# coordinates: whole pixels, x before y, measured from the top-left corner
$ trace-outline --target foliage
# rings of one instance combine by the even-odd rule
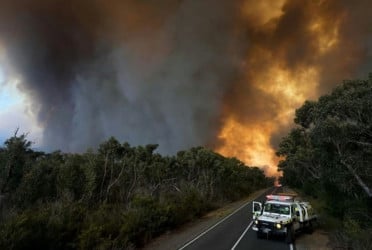
[[[7,139],[4,144],[6,146],[0,149],[0,166],[2,166],[0,169],[0,194],[3,195],[10,192],[14,191],[18,186],[21,182],[24,173],[28,171],[30,167],[29,163],[30,164],[39,153],[35,152],[30,149],[32,143],[26,139],[26,135],[17,136],[17,129],[14,136],[8,139]]]
[[[262,170],[246,166],[236,158],[226,158],[206,148],[198,147],[179,152],[176,156],[162,156],[156,153],[157,145],[153,144],[142,146],[132,147],[127,143],[120,144],[115,138],[110,138],[99,146],[98,151],[89,150],[82,154],[68,154],[60,152],[46,153],[33,151],[25,135],[18,136],[16,132],[0,149],[0,205],[1,209],[0,220],[0,249],[121,249],[141,246],[157,235],[202,215],[211,209],[225,203],[244,197],[257,190],[273,184],[272,179],[266,178]]]
[[[76,235],[79,231],[80,221],[84,216],[85,208],[78,204],[57,203],[45,204],[26,209],[20,212],[16,216],[12,216],[0,227],[0,249],[75,249],[76,241]]]
[[[298,125],[281,141],[277,155],[284,158],[279,164],[279,169],[283,172],[282,183],[293,187],[300,188],[308,194],[319,197],[325,200],[328,213],[345,221],[344,228],[345,235],[359,239],[362,231],[371,232],[372,220],[371,202],[372,198],[372,92],[372,77],[369,81],[361,80],[347,81],[333,90],[331,94],[320,97],[318,101],[306,101],[303,106],[296,111],[295,123]]]

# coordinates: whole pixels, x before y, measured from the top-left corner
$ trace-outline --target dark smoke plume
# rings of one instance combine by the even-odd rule
[[[162,153],[174,153],[179,150],[198,145],[231,148],[223,151],[230,155],[236,152],[229,140],[239,140],[240,134],[225,138],[218,138],[228,119],[233,119],[244,126],[265,124],[265,132],[274,144],[287,129],[288,123],[278,122],[287,109],[299,104],[275,89],[274,80],[280,72],[296,83],[287,84],[300,99],[315,98],[346,78],[363,77],[370,71],[372,34],[371,2],[366,0],[353,1],[339,0],[284,0],[278,1],[230,0],[77,0],[73,1],[59,0],[5,0],[0,3],[0,43],[4,44],[9,62],[22,80],[22,89],[32,100],[34,110],[44,130],[44,146],[49,149],[60,149],[68,151],[80,151],[97,144],[110,136],[135,144],[159,143]],[[316,86],[308,87],[308,75],[316,80]],[[249,147],[254,145],[239,145]]]
[[[234,32],[236,4],[231,2],[215,4],[215,0],[201,1],[95,1],[36,0],[32,1],[12,1],[0,3],[0,38],[6,46],[8,58],[22,77],[23,90],[31,97],[37,113],[39,121],[44,128],[44,144],[49,148],[73,151],[85,149],[89,146],[93,146],[110,136],[136,144],[159,143],[162,152],[173,153],[178,150],[196,145],[204,145],[214,140],[220,126],[219,114],[222,104],[224,93],[237,74],[237,64],[240,57],[235,48]]]

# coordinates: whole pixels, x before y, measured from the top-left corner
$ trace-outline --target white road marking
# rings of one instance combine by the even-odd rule
[[[248,205],[248,204],[252,202],[252,200],[244,204],[232,213],[220,221],[216,223],[216,224],[209,228],[205,231],[201,233],[195,238],[192,240],[188,242],[180,248],[177,250],[182,250],[193,243],[207,233],[226,220],[243,208]],[[262,194],[261,194],[255,198],[254,200]]]
[[[242,234],[234,245],[231,249],[231,250],[235,250],[235,249],[240,242],[241,240],[247,232],[252,225],[253,223],[253,221],[250,222],[250,223]],[[292,243],[289,245],[289,249],[291,250],[294,250],[294,247]]]
[[[236,247],[244,236],[251,226],[252,226],[253,222],[252,220],[250,223],[242,234],[234,245],[231,249],[231,250],[235,250]]]
[[[197,237],[190,241],[180,248],[177,250],[182,250],[193,243],[194,242],[207,233],[226,220],[236,213],[252,201],[250,201],[244,204],[232,213],[220,221],[216,223],[216,224],[209,228],[205,231],[198,235]]]

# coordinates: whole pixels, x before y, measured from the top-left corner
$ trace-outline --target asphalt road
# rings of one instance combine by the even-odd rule
[[[276,249],[281,250],[288,250],[293,249],[293,245],[286,244],[283,238],[257,239],[256,236],[256,232],[251,229],[252,223],[252,202],[248,202],[231,214],[220,221],[216,224],[200,234],[195,238],[177,250],[204,250],[208,249],[219,250],[247,250],[251,249],[268,250]],[[267,194],[282,192],[281,188],[272,188],[254,200],[263,202]]]

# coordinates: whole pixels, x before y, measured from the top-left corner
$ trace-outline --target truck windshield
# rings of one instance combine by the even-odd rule
[[[264,212],[274,213],[281,214],[289,215],[290,213],[290,207],[287,205],[278,204],[274,204],[268,203],[270,204],[265,204],[264,208]]]

